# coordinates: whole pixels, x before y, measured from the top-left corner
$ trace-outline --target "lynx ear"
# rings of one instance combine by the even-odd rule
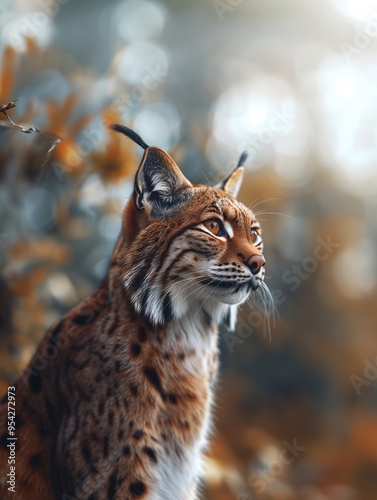
[[[247,152],[243,152],[240,158],[236,167],[226,179],[219,184],[215,186],[215,187],[223,190],[234,197],[237,197],[242,183],[244,172],[243,164],[245,163],[247,156]]]
[[[164,151],[156,147],[148,147],[145,152],[141,163],[135,178],[135,202],[138,208],[142,208],[147,204],[150,208],[152,217],[164,214],[177,207],[187,199],[188,195],[187,189],[193,186],[184,176],[171,157]]]
[[[145,152],[135,177],[134,195],[135,205],[140,209],[148,209],[151,217],[156,217],[165,215],[185,201],[189,195],[188,189],[193,185],[187,180],[171,157],[166,152],[159,148],[149,146],[142,140],[140,136],[130,129],[121,125],[112,125],[111,128],[126,135],[143,148]]]

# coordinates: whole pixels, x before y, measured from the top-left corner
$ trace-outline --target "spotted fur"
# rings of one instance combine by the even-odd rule
[[[97,291],[53,326],[42,340],[27,369],[16,385],[17,438],[16,495],[8,492],[6,483],[7,431],[5,400],[0,407],[0,499],[15,498],[22,500],[79,499],[99,499],[192,500],[198,498],[198,486],[202,472],[202,459],[211,429],[211,414],[218,363],[218,325],[223,319],[234,328],[237,308],[263,281],[262,242],[259,225],[252,212],[235,199],[244,172],[240,165],[220,186],[213,188],[189,183],[166,152],[147,146],[137,134],[122,126],[115,126],[115,130],[125,133],[146,150],[136,175],[134,193],[124,211],[122,230],[109,265],[108,274]]]

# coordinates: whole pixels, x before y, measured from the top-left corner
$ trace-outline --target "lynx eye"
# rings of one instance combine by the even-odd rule
[[[252,243],[259,243],[261,238],[260,237],[256,229],[251,229],[251,235]]]
[[[211,233],[217,236],[222,236],[225,232],[220,221],[216,219],[212,219],[205,221],[203,224]]]

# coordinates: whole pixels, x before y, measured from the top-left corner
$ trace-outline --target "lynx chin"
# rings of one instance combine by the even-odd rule
[[[51,327],[41,342],[28,367],[16,385],[17,439],[16,500],[86,499],[93,500],[193,500],[199,498],[203,456],[211,430],[211,407],[213,402],[218,368],[218,326],[223,320],[229,329],[235,329],[238,306],[259,293],[266,298],[268,294],[264,281],[265,263],[260,225],[252,211],[236,200],[243,176],[244,153],[233,172],[221,183],[214,187],[191,183],[181,172],[171,157],[158,147],[150,147],[133,130],[121,125],[112,125],[113,130],[125,135],[145,150],[135,177],[133,193],[124,210],[121,229],[105,278],[97,291]],[[0,470],[4,470],[8,454],[5,398],[0,404]],[[6,474],[0,476],[0,499],[14,498],[8,490]]]

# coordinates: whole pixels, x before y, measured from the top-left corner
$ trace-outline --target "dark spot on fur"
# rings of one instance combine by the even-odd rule
[[[146,330],[142,327],[140,327],[139,330],[139,338],[140,342],[145,342],[147,339],[147,334]]]
[[[86,461],[90,463],[91,461],[91,454],[88,446],[87,443],[83,443],[81,448],[82,454]]]
[[[107,390],[107,398],[110,398],[112,396],[113,392],[112,388],[110,386]]]
[[[140,440],[143,435],[144,435],[144,431],[140,429],[139,429],[135,431],[133,435],[133,438],[137,440]]]
[[[155,463],[157,463],[157,459],[155,451],[151,448],[146,446],[141,450]]]
[[[134,384],[130,384],[130,389],[132,394],[135,396],[138,394],[138,387]]]
[[[144,367],[144,372],[146,376],[149,381],[156,389],[158,391],[162,394],[163,392],[160,379],[158,374],[155,368],[151,367]]]
[[[123,453],[125,456],[130,455],[130,448],[129,446],[125,446],[123,449]]]
[[[93,309],[80,314],[79,314],[72,319],[72,322],[78,326],[86,324],[90,324],[94,322],[101,312],[102,311],[98,309],[98,310]]]
[[[136,291],[142,286],[144,279],[145,274],[141,272],[134,276],[130,286],[135,291]]]
[[[129,426],[130,430],[133,429],[134,423],[132,419],[129,423]]]
[[[177,396],[175,394],[171,393],[166,395],[168,401],[171,403],[176,405],[178,403]]]
[[[29,463],[32,468],[38,468],[41,464],[42,460],[42,456],[41,453],[37,453],[39,454],[35,454],[30,458]]]
[[[116,479],[117,481],[116,475],[114,472],[110,477],[108,491],[108,500],[114,500],[116,495]]]
[[[124,436],[124,431],[122,430],[121,429],[118,433],[118,439],[119,439],[121,440]]]
[[[32,373],[29,377],[29,386],[32,392],[36,394],[40,392],[42,387],[41,376],[40,372],[35,373],[37,374]]]
[[[101,416],[104,412],[105,405],[104,402],[100,402],[98,406],[98,411]]]
[[[140,355],[141,351],[141,347],[140,344],[136,343],[134,343],[133,345],[132,343],[131,349],[132,355],[136,357]]]
[[[119,360],[116,360],[115,365],[115,367],[116,371],[120,371],[121,364]]]
[[[146,487],[144,483],[140,481],[135,481],[130,484],[129,489],[130,493],[137,497],[141,497],[145,492],[146,491]]]
[[[54,345],[51,345],[47,346],[46,350],[46,354],[51,357],[55,354],[56,346]]]
[[[163,301],[162,310],[163,317],[164,323],[168,322],[172,319],[173,315],[173,310],[171,300],[169,292],[168,294],[166,294]]]

